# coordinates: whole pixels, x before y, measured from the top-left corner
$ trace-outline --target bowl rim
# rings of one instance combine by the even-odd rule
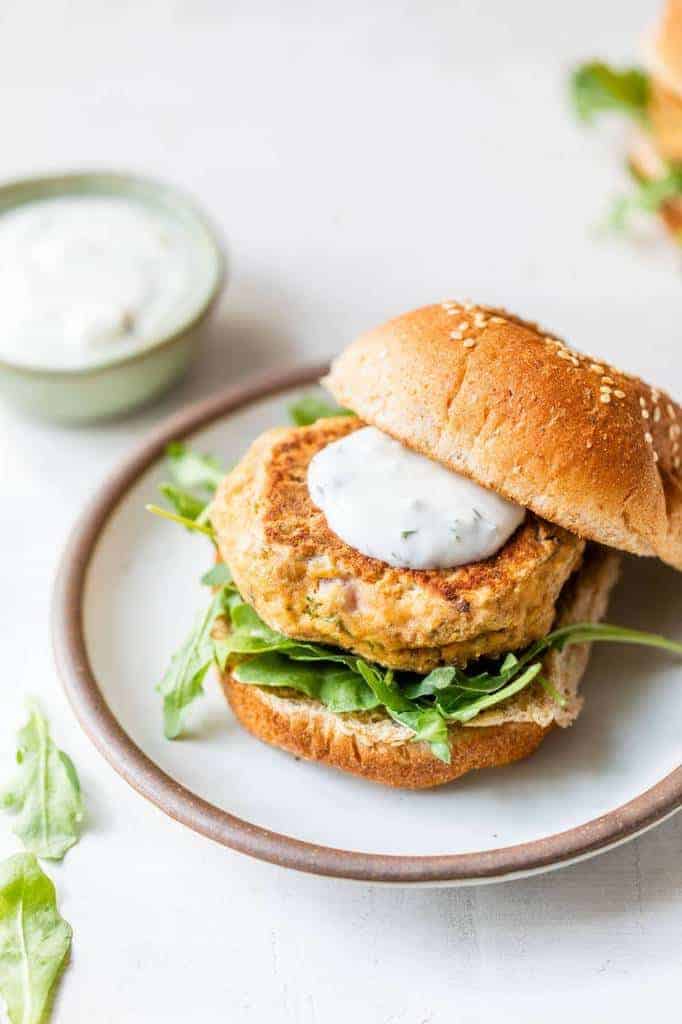
[[[140,349],[82,367],[57,368],[13,361],[0,355],[0,371],[32,378],[52,379],[56,378],[80,380],[141,361],[178,342],[209,314],[217,302],[228,279],[228,260],[225,244],[218,229],[193,196],[182,188],[151,176],[118,170],[100,169],[91,170],[81,169],[12,179],[0,184],[0,205],[14,193],[29,192],[27,198],[1,208],[0,215],[25,203],[49,197],[61,197],[93,194],[87,187],[90,182],[103,186],[96,194],[126,197],[137,189],[148,194],[137,196],[137,202],[152,203],[154,195],[166,197],[168,206],[175,206],[191,219],[204,235],[213,263],[213,284],[198,306],[190,308],[190,312],[172,329],[145,343]],[[36,193],[29,198],[33,189]]]
[[[682,765],[628,802],[571,829],[520,844],[490,850],[425,856],[368,853],[322,846],[272,831],[242,819],[202,798],[168,775],[132,741],[107,705],[89,661],[83,629],[84,584],[91,556],[110,516],[139,478],[158,460],[171,440],[182,439],[254,402],[300,387],[315,385],[327,370],[327,365],[311,365],[261,373],[214,396],[199,401],[162,422],[105,480],[75,525],[61,559],[53,589],[51,618],[53,651],[59,675],[77,719],[100,753],[133,788],[177,821],[227,847],[264,861],[309,873],[365,882],[405,885],[438,885],[475,884],[523,877],[579,861],[619,845],[663,821],[682,807]]]

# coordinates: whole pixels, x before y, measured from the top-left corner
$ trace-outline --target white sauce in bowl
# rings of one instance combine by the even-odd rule
[[[318,451],[310,462],[307,480],[310,495],[315,505],[322,510],[332,531],[356,550],[396,567],[422,570],[450,568],[488,558],[501,548],[525,518],[524,509],[404,446],[373,427],[365,427]]]
[[[151,204],[120,196],[82,195],[34,200],[0,215],[0,357],[17,364],[50,369],[82,369],[130,354],[171,332],[189,318],[202,288],[198,269],[193,265],[192,240],[180,221]]]

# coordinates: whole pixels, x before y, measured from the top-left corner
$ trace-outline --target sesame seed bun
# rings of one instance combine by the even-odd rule
[[[554,336],[506,312],[452,300],[409,312],[361,336],[337,358],[324,384],[342,405],[408,446],[512,500],[581,537],[637,554],[656,555],[682,571],[682,410],[667,394],[594,358],[575,352]]]
[[[542,674],[567,701],[562,710],[540,686],[532,686],[466,724],[448,727],[452,763],[447,764],[434,757],[426,743],[412,741],[410,731],[381,712],[330,713],[321,703],[292,692],[239,683],[227,672],[222,677],[223,689],[235,715],[246,729],[258,738],[302,758],[321,762],[376,782],[399,788],[422,789],[445,784],[472,770],[505,765],[531,755],[554,726],[569,726],[578,714],[582,702],[576,691],[589,659],[589,645],[577,645],[546,655]],[[605,613],[611,588],[617,579],[619,556],[600,548],[590,548],[583,566],[564,589],[555,624],[559,626],[578,621],[598,621]]]

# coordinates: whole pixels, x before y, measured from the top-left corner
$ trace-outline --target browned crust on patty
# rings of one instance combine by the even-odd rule
[[[344,714],[331,713],[320,702],[296,695],[291,691],[273,690],[235,681],[228,672],[222,676],[222,687],[237,718],[255,737],[305,759],[318,761],[387,786],[414,789],[427,788],[447,783],[474,769],[505,765],[530,755],[555,724],[568,725],[582,705],[576,691],[589,659],[589,645],[577,645],[561,651],[552,651],[544,660],[543,675],[567,700],[567,708],[562,713],[541,687],[531,687],[492,711],[502,720],[495,724],[478,725],[476,718],[465,726],[450,725],[451,763],[447,765],[434,757],[426,743],[411,741],[409,731],[393,721],[382,711]],[[604,614],[611,589],[617,579],[619,556],[603,549],[591,548],[583,568],[571,581],[563,595],[556,625],[564,625],[576,621],[598,621]]]
[[[222,483],[210,512],[222,556],[229,566],[241,593],[268,625],[292,638],[335,644],[386,666],[425,672],[440,664],[463,664],[484,654],[497,655],[526,645],[547,632],[554,617],[554,605],[564,582],[579,564],[585,544],[573,535],[530,514],[512,537],[492,558],[449,570],[421,571],[393,568],[350,547],[331,531],[322,512],[312,503],[307,486],[307,469],[312,456],[326,445],[363,426],[356,418],[340,417],[301,428],[279,428],[262,435]]]

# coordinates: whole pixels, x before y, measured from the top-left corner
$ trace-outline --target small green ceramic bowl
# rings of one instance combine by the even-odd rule
[[[27,202],[61,196],[97,195],[128,198],[159,210],[182,227],[203,283],[197,290],[196,299],[170,332],[146,342],[143,348],[133,353],[107,359],[83,369],[54,369],[11,362],[0,357],[0,396],[29,414],[66,423],[87,422],[117,415],[158,396],[170,387],[185,370],[198,347],[202,329],[224,286],[226,275],[221,245],[213,228],[192,201],[173,188],[155,181],[126,174],[95,172],[28,179],[0,186],[0,215]]]

